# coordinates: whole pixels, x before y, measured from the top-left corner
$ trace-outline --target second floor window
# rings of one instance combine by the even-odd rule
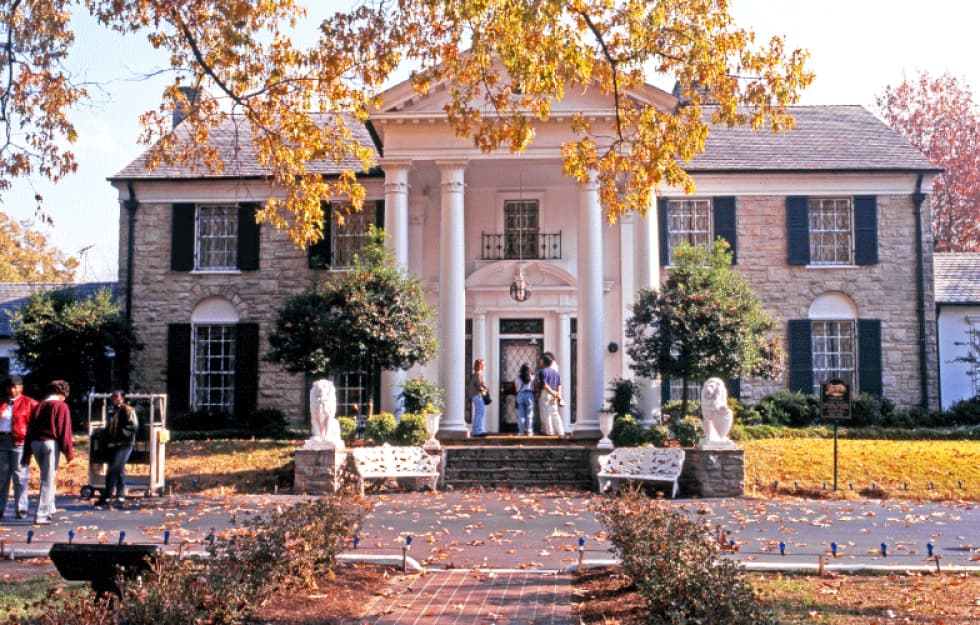
[[[531,259],[538,258],[539,220],[539,205],[538,200],[509,200],[504,202],[504,221],[505,259]]]
[[[683,244],[695,247],[708,247],[712,244],[711,207],[711,199],[684,199],[682,200],[671,200],[668,205],[667,220],[669,252],[669,257],[672,264],[674,259],[674,251]]]
[[[367,210],[357,212],[349,211],[344,220],[343,225],[334,224],[331,230],[333,255],[331,266],[335,268],[345,268],[351,265],[355,256],[360,253],[368,237],[368,226],[374,223],[374,214]]]
[[[233,270],[238,268],[238,207],[234,205],[201,205],[197,207],[196,228],[195,270]]]
[[[851,198],[809,198],[810,263],[817,265],[849,265],[853,263],[852,249],[853,215]]]

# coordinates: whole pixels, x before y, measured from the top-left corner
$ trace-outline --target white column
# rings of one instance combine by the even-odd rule
[[[492,378],[499,374],[493,366],[488,349],[486,318],[485,313],[475,313],[472,317],[472,359],[483,358],[487,364],[485,375],[489,387],[493,390]],[[499,404],[495,403],[486,407],[486,418],[485,423],[488,431],[499,431],[499,427],[493,430],[493,421],[490,416]],[[464,363],[467,375],[472,371],[473,361]],[[495,398],[497,392],[491,391]],[[468,401],[467,397],[464,401]]]
[[[577,418],[574,435],[585,437],[598,437],[599,428],[598,415],[603,403],[604,378],[603,319],[603,267],[602,236],[604,228],[597,184],[594,179],[579,186],[578,251],[577,267],[578,279],[578,360]]]
[[[389,237],[387,243],[393,254],[396,263],[407,271],[409,256],[408,227],[408,181],[409,163],[405,161],[386,161],[382,163],[385,174],[385,203],[384,228]],[[401,370],[383,371],[381,378],[381,409],[393,413],[399,418],[404,411],[400,396],[407,372]]]
[[[564,425],[564,432],[572,432],[571,415],[571,397],[570,393],[571,385],[571,315],[567,313],[559,313],[559,351],[557,355],[562,384],[563,394],[565,400],[565,406],[560,408],[560,412]]]
[[[636,238],[636,289],[660,289],[660,279],[658,217],[655,197],[646,215],[637,217]],[[661,379],[652,380],[638,377],[637,382],[640,387],[639,405],[642,418],[642,424],[647,427],[660,420],[661,414]]]
[[[385,174],[385,221],[384,228],[389,237],[388,243],[394,254],[397,265],[407,269],[409,256],[408,195],[408,176],[410,163],[406,161],[382,161]]]
[[[439,366],[439,382],[445,393],[443,418],[439,430],[439,438],[451,439],[465,437],[467,433],[465,421],[466,379],[471,363],[465,363],[465,251],[464,228],[464,171],[466,163],[462,161],[438,162],[441,173],[440,276],[439,291],[439,335],[440,343]]]

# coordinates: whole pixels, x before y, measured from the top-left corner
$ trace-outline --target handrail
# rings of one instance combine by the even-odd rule
[[[562,256],[562,231],[555,233],[535,233],[531,232],[515,233],[481,233],[481,260],[560,260]]]

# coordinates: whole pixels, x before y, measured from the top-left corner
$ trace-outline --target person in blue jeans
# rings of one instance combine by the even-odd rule
[[[483,395],[490,390],[486,384],[483,372],[485,368],[485,363],[483,359],[476,359],[473,366],[473,371],[469,379],[468,386],[468,395],[470,398],[472,410],[472,425],[471,434],[475,437],[481,437],[486,435],[486,426],[485,422],[486,406]]]
[[[530,369],[529,365],[525,363],[521,366],[518,378],[514,382],[517,394],[516,399],[516,404],[518,415],[518,431],[519,435],[525,435],[529,436],[533,435],[534,403],[535,403],[534,389],[535,385]]]
[[[117,390],[111,394],[110,399],[114,407],[106,426],[106,439],[107,445],[112,454],[112,459],[106,475],[106,487],[96,505],[105,505],[114,494],[120,500],[124,500],[126,496],[125,477],[125,467],[133,450],[138,428],[138,419],[134,408],[125,402],[123,391]]]

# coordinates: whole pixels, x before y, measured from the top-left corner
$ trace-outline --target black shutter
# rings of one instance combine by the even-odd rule
[[[788,320],[789,376],[789,390],[794,391],[800,391],[807,394],[813,394],[812,346],[811,325],[810,320]]]
[[[858,319],[858,390],[863,393],[867,393],[880,396],[883,394],[882,372],[881,320],[876,319]]]
[[[666,377],[661,377],[661,405],[665,404],[671,400],[670,387],[670,379]]]
[[[663,267],[670,265],[669,234],[668,212],[669,200],[661,196],[658,200],[658,224],[660,265]]]
[[[234,416],[240,421],[246,418],[256,409],[257,401],[259,349],[259,326],[255,323],[240,323],[236,327],[234,393]]]
[[[728,379],[726,382],[729,397],[739,400],[741,399],[741,378],[734,378],[732,379]]]
[[[795,196],[786,198],[786,208],[788,264],[793,265],[808,265],[810,261],[808,202],[808,197]]]
[[[238,269],[245,271],[254,271],[259,269],[259,258],[260,246],[259,225],[256,221],[256,212],[259,206],[254,203],[244,203],[238,207]]]
[[[331,206],[329,202],[321,202],[324,217],[323,238],[315,243],[311,244],[307,249],[308,265],[309,269],[329,269],[331,262],[331,236],[333,215]]]
[[[859,196],[854,198],[854,227],[855,249],[855,265],[872,265],[878,263],[877,216],[876,196]]]
[[[375,225],[380,228],[385,228],[385,200],[376,200],[375,213]]]
[[[191,324],[168,324],[167,353],[167,388],[169,412],[171,416],[189,410],[190,406],[191,348]]]
[[[173,204],[172,209],[171,269],[175,271],[190,271],[194,269],[195,216],[195,204]]]
[[[713,206],[714,238],[722,237],[729,245],[732,253],[732,263],[737,264],[737,258],[736,209],[736,201],[735,197],[716,197],[712,199]]]

